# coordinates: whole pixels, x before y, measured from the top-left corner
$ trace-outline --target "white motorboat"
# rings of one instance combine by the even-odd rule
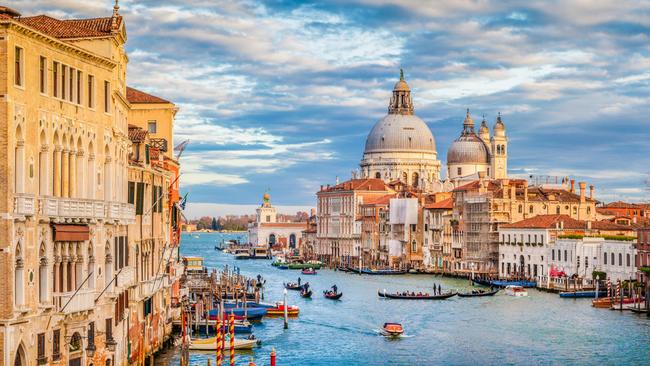
[[[211,338],[193,339],[191,340],[189,348],[191,350],[199,350],[212,351],[216,350],[216,337],[209,337]],[[235,338],[234,348],[239,350],[246,349],[251,349],[257,345],[259,341],[256,339],[241,339]],[[230,344],[230,340],[227,338],[225,341],[225,348],[229,350]]]
[[[528,296],[528,294],[525,288],[521,286],[518,286],[510,285],[506,287],[505,291],[506,295],[518,297],[523,297]]]

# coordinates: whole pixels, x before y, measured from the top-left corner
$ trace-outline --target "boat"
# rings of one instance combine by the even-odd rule
[[[268,249],[265,247],[255,247],[251,249],[250,254],[250,258],[253,259],[269,259],[270,255]]]
[[[346,267],[336,267],[337,272],[338,271],[345,272],[349,272],[349,269]]]
[[[380,332],[383,336],[388,337],[398,337],[402,335],[404,331],[402,325],[398,323],[385,323],[380,331]]]
[[[216,350],[216,337],[208,337],[210,338],[191,339],[189,347],[190,350],[199,350],[212,351]],[[238,349],[240,350],[244,349],[249,350],[256,346],[260,344],[260,341],[255,339],[241,339],[235,338],[234,345],[234,349]],[[227,350],[230,346],[230,342],[227,338],[225,342]]]
[[[215,334],[216,322],[216,315],[213,319],[211,318],[206,322],[204,319],[197,324],[193,324],[191,328],[196,329],[198,334],[206,334],[206,326],[209,334]],[[234,330],[236,334],[247,333],[245,334],[252,333],[252,329],[253,327],[251,323],[245,319],[240,320],[235,320],[234,326]],[[228,321],[229,320],[225,320],[224,323]]]
[[[273,304],[264,303],[252,301],[247,301],[246,303],[246,307],[251,308],[271,308],[276,306]],[[234,302],[224,302],[224,307],[227,312],[227,309],[236,307],[240,307],[244,306],[243,302],[236,303]]]
[[[248,319],[259,319],[267,314],[267,308],[262,308],[254,307],[248,308],[241,307],[233,307],[224,309],[224,312],[229,316],[232,312],[236,316],[244,316]]]
[[[317,273],[315,269],[311,268],[307,269],[302,269],[301,273],[304,275],[316,275]]]
[[[496,294],[499,290],[498,288],[490,291],[480,290],[473,290],[472,292],[466,293],[458,293],[459,298],[460,297],[475,297],[492,296]]]
[[[365,268],[360,271],[361,274],[374,275],[397,275],[406,274],[407,272],[403,270],[389,269],[373,269]]]
[[[304,287],[302,291],[301,289],[301,297],[306,298],[311,298],[312,294],[312,290],[311,289],[305,290]]]
[[[289,290],[300,290],[302,289],[302,285],[300,285],[294,282],[284,283],[284,287]]]
[[[244,295],[240,294],[227,293],[223,293],[222,295],[223,299],[228,300],[234,300],[238,299],[240,300],[245,296],[247,300],[253,300],[257,299],[255,293],[252,293],[248,292]]]
[[[251,258],[250,251],[249,249],[245,249],[239,248],[241,249],[236,249],[233,254],[234,254],[235,259],[249,259]]]
[[[528,294],[526,290],[523,286],[512,285],[508,285],[505,290],[506,295],[518,297],[523,297],[528,296]]]
[[[439,295],[431,295],[427,293],[422,294],[422,293],[417,294],[413,295],[409,292],[408,294],[392,293],[388,293],[384,291],[383,295],[379,290],[378,293],[379,296],[391,299],[396,299],[419,300],[440,300],[450,298],[456,295],[458,292],[451,291],[447,293]]]
[[[606,298],[597,299],[592,301],[592,306],[598,308],[609,308],[613,306],[620,306],[621,301],[619,296],[618,298],[612,297],[604,297]],[[636,302],[642,302],[645,300],[642,298],[635,298],[625,297],[623,300],[623,304],[632,304]]]
[[[281,265],[277,266],[278,269],[285,270],[289,269],[288,265]]]
[[[490,280],[474,278],[472,281],[475,284],[483,286],[495,287],[504,288],[508,286],[517,286],[527,288],[535,288],[537,284],[535,281],[517,280]]]
[[[284,304],[281,302],[277,302],[279,303],[276,303],[274,308],[269,308],[267,314],[270,316],[283,316],[284,314]],[[299,307],[294,305],[287,305],[287,312],[288,316],[295,316],[299,315]]]
[[[336,293],[330,290],[331,291],[323,291],[324,297],[333,300],[338,300],[342,297],[343,293],[341,292]]]
[[[319,270],[321,268],[321,264],[300,263],[289,263],[288,266],[289,269],[307,269],[311,268],[317,270]]]
[[[567,291],[565,292],[560,292],[559,295],[562,298],[595,298],[596,296],[596,291]],[[608,294],[606,290],[605,291],[601,291],[598,293],[598,297],[604,297]]]
[[[288,263],[285,261],[281,260],[277,260],[273,262],[272,261],[271,265],[276,267],[283,266],[287,266],[288,268]]]

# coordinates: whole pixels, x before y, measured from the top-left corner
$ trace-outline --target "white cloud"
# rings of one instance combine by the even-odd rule
[[[260,206],[253,204],[236,204],[189,202],[184,213],[187,218],[190,219],[198,218],[204,216],[221,216],[230,214],[234,215],[255,214],[255,210]],[[310,206],[306,206],[274,205],[279,213],[292,215],[299,211],[308,212],[314,207]]]

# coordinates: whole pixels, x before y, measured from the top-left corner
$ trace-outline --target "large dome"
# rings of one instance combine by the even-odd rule
[[[480,138],[474,134],[470,134],[468,135],[463,135],[453,142],[448,150],[447,159],[447,164],[486,164],[490,163],[488,148]]]
[[[436,153],[436,146],[434,137],[431,131],[423,120],[414,115],[393,114],[389,114],[377,122],[369,134],[366,141],[364,153],[392,151],[423,151]]]

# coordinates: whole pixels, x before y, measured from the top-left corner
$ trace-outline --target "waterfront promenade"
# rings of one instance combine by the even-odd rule
[[[262,346],[249,353],[238,353],[237,365],[246,365],[252,356],[258,365],[266,365],[273,346],[278,353],[278,365],[386,365],[463,364],[644,364],[650,357],[650,317],[592,308],[589,300],[564,300],[553,294],[531,290],[528,298],[513,298],[501,294],[488,298],[454,298],[442,301],[425,302],[384,300],[377,297],[376,289],[398,290],[402,289],[425,290],[434,282],[441,283],[443,288],[469,289],[468,281],[460,279],[445,279],[428,275],[381,276],[372,277],[322,270],[315,276],[301,276],[299,271],[281,270],[272,267],[267,260],[235,261],[232,256],[214,250],[214,245],[223,235],[214,233],[194,238],[184,234],[182,254],[205,256],[207,267],[220,267],[226,264],[240,266],[242,274],[253,276],[261,273],[267,280],[266,301],[280,300],[282,296],[282,283],[302,277],[303,281],[309,281],[315,292],[312,300],[301,299],[297,293],[289,292],[289,302],[301,307],[300,317],[290,320],[289,330],[283,330],[282,319],[264,319],[263,323],[255,326],[254,334],[263,341]],[[385,321],[403,322],[407,338],[390,341],[377,335],[375,331]],[[336,283],[344,295],[339,303],[322,298],[322,290]],[[214,365],[214,352],[191,355],[191,364],[205,365],[209,357]],[[177,355],[169,364],[178,365]]]

